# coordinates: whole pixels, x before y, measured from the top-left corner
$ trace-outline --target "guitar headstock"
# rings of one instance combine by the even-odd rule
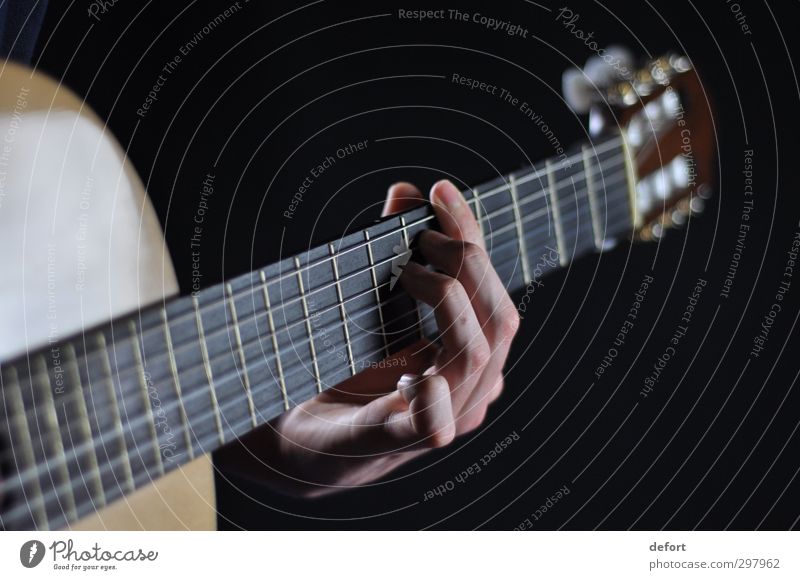
[[[591,89],[583,95],[583,102],[590,103],[590,129],[594,135],[617,129],[623,133],[635,168],[635,226],[638,239],[660,238],[666,228],[684,225],[691,214],[701,213],[715,186],[715,150],[712,103],[689,59],[683,56],[670,54],[651,61],[637,70],[622,68],[624,74],[605,74],[602,80],[590,83]]]

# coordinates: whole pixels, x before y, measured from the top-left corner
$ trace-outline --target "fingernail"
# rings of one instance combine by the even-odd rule
[[[443,180],[435,184],[434,188],[436,192],[436,199],[447,207],[452,210],[458,209],[464,202],[464,199],[460,191],[448,180]]]
[[[419,375],[411,374],[402,375],[397,384],[398,390],[405,401],[410,404],[416,395],[415,385],[421,377]]]
[[[419,375],[411,374],[403,374],[400,378],[398,382],[398,388],[402,388],[406,387],[415,382],[419,379]]]

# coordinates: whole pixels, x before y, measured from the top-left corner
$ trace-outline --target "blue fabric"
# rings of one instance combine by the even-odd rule
[[[43,22],[48,0],[0,0],[0,56],[24,63],[30,63]]]

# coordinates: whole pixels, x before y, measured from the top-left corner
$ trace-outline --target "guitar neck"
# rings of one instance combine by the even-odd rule
[[[422,230],[437,227],[430,207],[422,207],[383,220],[365,229],[190,296],[157,305],[6,363],[1,366],[0,435],[4,462],[9,468],[5,480],[6,505],[0,512],[0,528],[58,529],[198,456],[206,454],[381,360],[421,337],[436,335],[432,313],[392,284],[392,267],[398,263],[398,248],[407,248]],[[524,170],[503,176],[465,192],[483,233],[491,262],[511,293],[548,272],[631,232],[631,162],[621,135],[617,134]]]

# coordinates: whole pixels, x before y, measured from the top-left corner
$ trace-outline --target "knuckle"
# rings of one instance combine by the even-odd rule
[[[443,276],[439,279],[437,292],[438,291],[442,298],[459,295],[463,290],[463,288],[459,282],[454,278]]]
[[[501,331],[504,339],[510,339],[514,337],[518,331],[520,326],[520,318],[519,313],[516,308],[509,302],[504,308],[501,317]]]
[[[447,380],[441,375],[425,375],[419,383],[420,387],[430,391],[449,390],[449,386]]]
[[[476,244],[468,242],[461,242],[461,257],[463,262],[469,264],[476,264],[485,265],[488,261],[488,257],[483,249]]]
[[[475,340],[474,343],[467,347],[465,354],[466,364],[471,372],[484,369],[489,362],[491,355],[491,350],[488,343],[485,339],[480,340]]]
[[[493,338],[498,341],[503,342],[509,342],[516,334],[520,325],[520,316],[515,306],[511,303],[510,299],[505,299],[503,303],[491,317],[491,326]]]
[[[487,412],[487,405],[481,405],[480,408],[472,410],[461,422],[461,433],[467,433],[478,429],[484,422]]]
[[[445,426],[432,432],[427,438],[428,445],[432,448],[440,448],[449,444],[454,440],[456,433],[455,425],[453,423],[449,423]]]

